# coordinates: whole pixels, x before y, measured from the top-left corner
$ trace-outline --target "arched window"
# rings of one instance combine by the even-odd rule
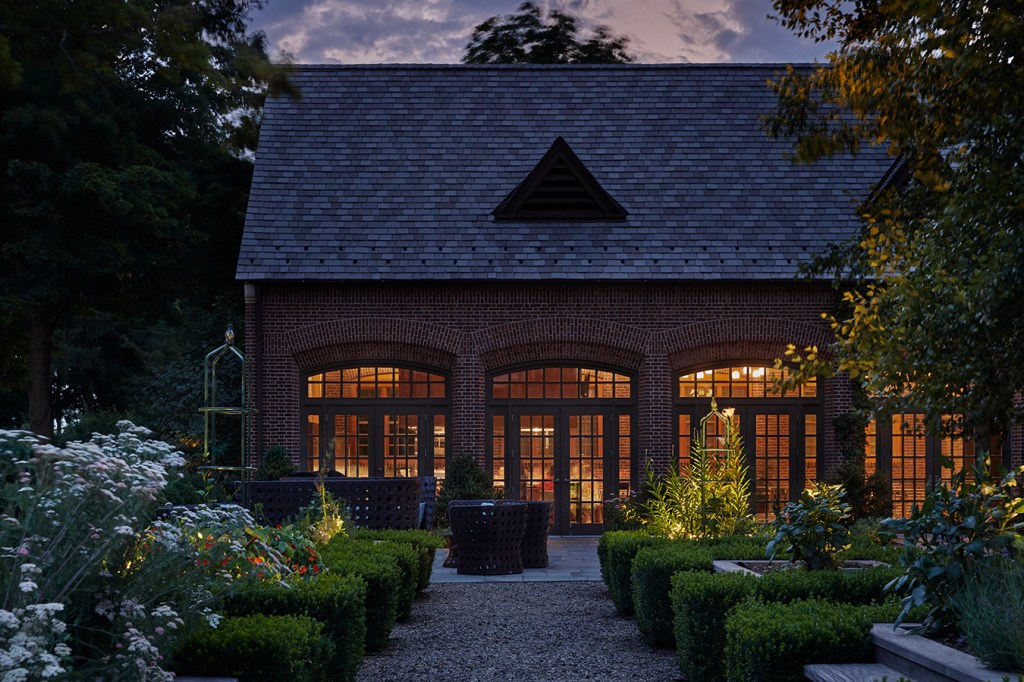
[[[306,376],[302,404],[304,430],[306,470],[317,471],[323,466],[349,477],[412,477],[430,475],[444,478],[447,447],[447,425],[449,421],[449,407],[447,377],[439,373],[422,369],[389,365],[368,365],[325,370]]]
[[[632,375],[618,370],[567,365],[524,368],[498,372],[490,378],[488,391],[490,420],[489,429],[491,449],[487,456],[495,486],[504,489],[506,497],[530,500],[552,500],[554,532],[560,534],[600,532],[604,500],[629,491],[635,476],[634,440],[636,412]]]
[[[817,478],[821,417],[821,402],[816,380],[812,380],[800,387],[782,392],[775,390],[777,381],[788,377],[788,369],[776,369],[767,363],[753,361],[684,371],[678,378],[676,397],[676,442],[680,469],[688,466],[693,431],[702,416],[710,410],[710,399],[714,396],[720,408],[734,408],[733,419],[743,439],[752,481],[752,496],[756,514],[763,519],[769,518],[774,506],[796,498],[801,490]]]

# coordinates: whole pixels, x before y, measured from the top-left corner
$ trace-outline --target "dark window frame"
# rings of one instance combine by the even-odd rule
[[[451,372],[440,368],[417,364],[393,362],[385,359],[325,365],[305,370],[300,375],[299,430],[301,439],[300,464],[304,471],[312,471],[313,458],[308,451],[307,422],[309,414],[317,414],[320,418],[319,450],[315,458],[319,466],[323,464],[329,443],[334,437],[333,414],[369,414],[369,440],[368,463],[370,477],[383,476],[384,446],[385,431],[383,417],[387,414],[417,414],[417,467],[419,476],[434,476],[433,435],[433,417],[442,414],[445,420],[445,455],[446,467],[451,455]],[[328,372],[370,367],[384,367],[421,372],[440,376],[444,379],[445,397],[405,397],[367,397],[309,398],[308,383],[311,376]],[[332,470],[335,458],[331,457]]]

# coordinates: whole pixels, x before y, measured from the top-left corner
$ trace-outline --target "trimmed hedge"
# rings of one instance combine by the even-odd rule
[[[403,574],[393,554],[367,549],[376,546],[371,542],[355,542],[346,537],[338,536],[321,548],[321,560],[330,572],[345,576],[358,576],[366,584],[366,598],[365,602],[366,624],[365,652],[379,652],[386,644],[397,619],[400,595],[403,584]]]
[[[853,605],[879,605],[885,602],[884,586],[901,572],[891,567],[862,571],[823,571],[783,570],[771,572],[761,577],[735,573],[702,574],[698,573],[679,573],[672,577],[671,601],[674,615],[674,629],[680,666],[688,678],[712,681],[725,679],[721,663],[724,653],[725,635],[724,626],[729,610],[751,597],[770,603],[786,603],[812,598]]]
[[[384,541],[355,541],[356,548],[352,551],[358,551],[370,556],[391,557],[401,571],[401,579],[398,597],[396,616],[397,622],[406,622],[411,615],[412,606],[416,598],[420,569],[418,552],[409,544]]]
[[[699,680],[703,682],[714,682],[725,679],[725,667],[723,656],[725,645],[725,623],[728,612],[754,595],[760,578],[744,573],[717,573],[681,572],[672,577],[670,598],[674,615],[674,632],[680,668],[688,680]]]
[[[366,634],[366,585],[360,577],[326,573],[314,579],[294,581],[288,585],[260,585],[226,597],[225,608],[229,616],[264,615],[299,615],[311,617],[322,623],[334,646],[335,652],[332,667],[332,679],[350,682],[355,678],[363,657]]]
[[[870,635],[872,621],[869,612],[855,606],[819,600],[798,601],[787,604],[771,603],[767,604],[752,600],[738,606],[730,612],[725,625],[726,636],[725,655],[728,682],[798,682],[804,679],[803,666],[812,663],[840,663],[867,662],[874,659]]]
[[[672,648],[676,645],[673,631],[674,615],[669,597],[672,576],[679,571],[700,571],[708,573],[713,571],[713,557],[710,549],[687,542],[673,542],[669,544],[641,548],[637,553],[631,569],[632,596],[637,625],[645,640],[652,646],[662,648]]]
[[[332,678],[330,668],[335,656],[334,646],[321,623],[307,616],[278,616],[251,615],[242,617],[222,619],[217,628],[205,627],[187,633],[179,642],[175,658],[178,675],[236,677],[247,682],[326,682]]]
[[[639,549],[667,544],[673,541],[662,537],[652,536],[642,531],[613,531],[602,535],[597,546],[602,578],[609,589],[609,594],[618,613],[625,616],[633,615],[633,604],[631,580],[632,563]]]
[[[429,586],[435,556],[437,551],[444,548],[445,542],[443,538],[429,531],[421,530],[375,530],[357,529],[350,534],[354,539],[365,540],[382,540],[412,545],[419,557],[419,573],[417,583],[417,593],[421,592]]]

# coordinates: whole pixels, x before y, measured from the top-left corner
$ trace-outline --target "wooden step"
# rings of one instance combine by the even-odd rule
[[[910,678],[882,664],[872,663],[862,664],[812,664],[804,666],[804,674],[807,679],[817,682],[916,682]]]

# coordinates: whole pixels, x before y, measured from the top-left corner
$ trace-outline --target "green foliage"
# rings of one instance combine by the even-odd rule
[[[335,537],[346,532],[346,526],[352,527],[351,519],[346,519],[345,512],[341,505],[325,487],[323,481],[323,469],[315,485],[314,494],[309,504],[300,510],[294,525],[318,546],[326,545]]]
[[[224,606],[229,616],[243,616],[259,614],[270,616],[294,615],[307,616],[322,623],[334,646],[335,655],[330,667],[332,680],[347,682],[354,680],[362,660],[366,629],[366,585],[359,577],[324,574],[313,580],[290,581],[287,585],[269,585],[248,589],[229,596]]]
[[[429,531],[421,530],[377,530],[357,529],[351,533],[352,538],[358,540],[380,540],[409,545],[413,547],[419,558],[419,570],[417,584],[417,593],[423,592],[429,585],[436,552],[444,548],[445,542],[443,538]]]
[[[281,81],[284,70],[269,63],[262,35],[246,35],[246,23],[262,0],[187,0],[66,3],[60,0],[0,5],[0,117],[4,122],[0,148],[0,310],[0,331],[4,353],[15,352],[18,366],[0,386],[13,413],[2,415],[3,422],[28,415],[33,431],[52,436],[53,425],[102,408],[128,409],[129,376],[144,373],[151,345],[163,345],[157,322],[175,317],[171,306],[177,299],[204,305],[231,280],[252,165],[231,152],[253,147],[253,131],[267,83]],[[21,395],[20,405],[6,398],[13,392]]]
[[[830,472],[826,482],[841,486],[845,492],[845,501],[851,506],[850,515],[852,522],[870,518],[885,518],[891,515],[892,506],[890,481],[878,471],[870,476],[866,475],[865,462],[866,452],[867,400],[863,391],[857,390],[854,397],[854,410],[833,419],[835,436],[840,448],[841,464]]]
[[[1024,671],[1024,556],[1018,556],[1015,561],[1008,558],[1000,558],[985,566],[971,569],[962,585],[950,596],[950,607],[956,618],[960,630],[970,644],[975,655],[991,668],[1001,670]]]
[[[682,572],[672,576],[670,597],[674,615],[674,629],[681,668],[688,678],[712,681],[724,679],[725,624],[730,610],[752,597],[764,603],[786,603],[813,598],[831,602],[878,608],[865,612],[891,621],[899,609],[891,602],[885,607],[885,586],[900,574],[897,568],[877,568],[863,571],[831,571],[777,570],[758,577],[742,573],[714,573]]]
[[[819,262],[817,272],[833,271],[844,298],[844,308],[830,318],[836,336],[835,363],[825,363],[814,348],[793,352],[792,359],[805,361],[806,376],[840,370],[863,384],[886,412],[925,411],[935,432],[942,427],[942,415],[964,415],[963,431],[977,434],[986,450],[989,434],[1003,434],[1021,418],[1013,397],[1024,385],[1024,308],[1019,304],[1024,297],[1024,205],[1018,200],[1024,193],[1024,118],[1024,66],[1018,56],[1024,48],[1024,16],[1010,7],[975,1],[955,4],[898,0],[840,5],[822,0],[776,0],[774,6],[782,23],[802,35],[839,43],[828,64],[812,70],[792,70],[775,84],[780,106],[768,129],[776,135],[798,134],[797,157],[808,161],[878,143],[894,158],[893,188],[880,191],[863,208],[861,232]]]
[[[515,15],[491,17],[475,27],[470,41],[467,45],[462,61],[471,64],[511,64],[624,63],[633,61],[633,57],[627,52],[628,37],[613,35],[608,27],[601,25],[594,28],[591,37],[581,41],[577,18],[556,9],[549,10],[545,19],[540,8],[532,2],[523,2]]]
[[[717,682],[725,679],[725,662],[723,658],[726,641],[726,616],[733,607],[745,601],[755,593],[758,578],[744,573],[723,573],[681,572],[673,576],[670,596],[674,615],[674,631],[680,668],[688,680],[700,680],[704,682]]]
[[[672,576],[681,571],[701,571],[709,573],[713,571],[713,559],[711,551],[686,542],[673,542],[662,545],[641,548],[637,553],[632,565],[631,575],[632,595],[637,626],[647,643],[654,647],[671,648],[675,646],[673,627],[674,617],[669,596]]]
[[[399,586],[396,616],[397,621],[404,622],[408,620],[411,615],[412,605],[416,598],[420,572],[420,561],[418,552],[410,544],[385,541],[375,541],[353,541],[353,550],[369,557],[379,557],[382,561],[389,557],[400,570],[400,582]]]
[[[614,498],[603,502],[603,532],[618,531],[632,531],[639,530],[644,526],[641,519],[642,511],[642,497],[632,493],[628,498]]]
[[[787,682],[803,679],[803,665],[815,663],[869,662],[874,659],[870,635],[872,622],[868,614],[854,606],[815,600],[808,600],[784,604],[765,604],[755,601],[743,603],[733,610],[727,618],[725,655],[728,681]]]
[[[434,524],[435,528],[448,528],[447,511],[448,503],[453,500],[463,500],[491,499],[496,497],[491,477],[473,456],[467,453],[452,455],[447,464],[445,479],[441,482],[441,488],[436,500]]]
[[[217,627],[194,630],[183,637],[175,658],[177,674],[181,675],[234,677],[251,682],[279,682],[283,680],[298,682],[326,682],[332,679],[330,669],[335,653],[330,637],[324,633],[324,626],[312,618],[304,616],[271,616],[257,615],[223,619]]]
[[[950,608],[950,598],[962,586],[969,571],[978,570],[995,561],[1004,553],[1024,551],[1024,498],[1020,494],[1020,485],[1024,477],[1024,467],[997,480],[990,473],[990,462],[974,464],[972,481],[968,480],[966,469],[954,474],[950,486],[938,485],[929,490],[920,508],[915,507],[910,519],[890,519],[884,523],[895,532],[903,532],[908,550],[901,555],[900,562],[906,572],[891,585],[894,592],[903,595],[904,612],[896,622],[902,622],[910,608],[927,604],[931,609],[922,626],[927,630],[953,626],[955,618]]]
[[[849,546],[849,532],[846,524],[850,518],[850,506],[845,503],[843,489],[839,486],[817,483],[810,488],[803,490],[799,502],[789,502],[772,524],[777,535],[769,543],[766,549],[767,556],[772,559],[783,545],[787,546],[792,562],[803,562],[807,569],[813,571],[838,568],[836,554]]]
[[[609,594],[618,613],[625,616],[633,615],[633,606],[631,576],[633,562],[638,552],[644,547],[663,545],[669,542],[666,538],[650,535],[642,531],[615,531],[603,534],[599,540],[598,551],[602,577],[609,590]]]
[[[739,432],[732,425],[729,410],[722,418],[725,434],[722,438],[709,436],[705,424],[694,435],[689,467],[677,473],[674,468],[660,477],[648,469],[645,479],[641,521],[650,533],[670,538],[686,538],[743,534],[753,529],[754,520],[749,511],[749,479]],[[712,401],[713,415],[718,418],[717,408]]]
[[[358,576],[366,585],[366,632],[365,651],[370,652],[380,651],[387,643],[398,616],[400,595],[403,588],[403,573],[394,557],[386,552],[366,551],[368,543],[351,541],[348,537],[338,535],[321,550],[321,558],[328,571],[346,576]]]
[[[296,468],[286,450],[283,446],[273,446],[268,448],[260,460],[254,476],[254,480],[263,481],[278,480],[295,472]]]

